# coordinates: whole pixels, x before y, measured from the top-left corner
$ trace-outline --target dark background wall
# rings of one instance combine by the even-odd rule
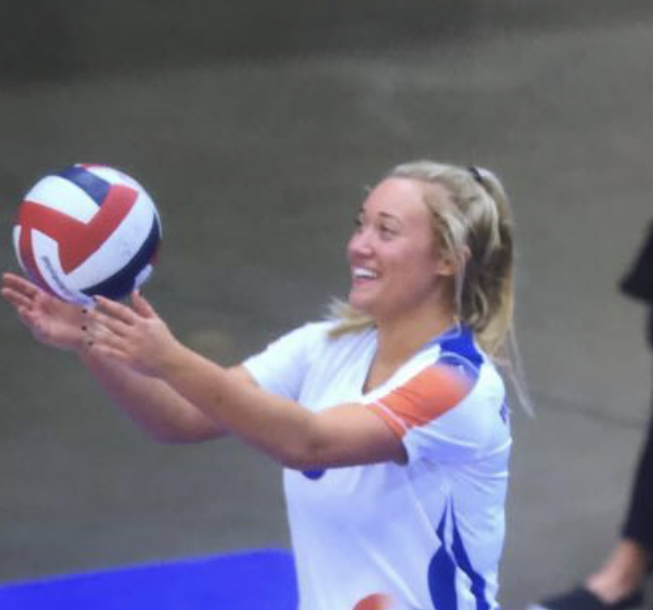
[[[544,30],[594,27],[607,22],[630,22],[648,18],[650,10],[642,0],[619,3],[567,3],[560,0],[529,2],[506,0],[490,3],[479,0],[439,0],[435,2],[390,0],[356,2],[317,0],[309,4],[284,0],[273,3],[245,0],[236,3],[193,0],[181,3],[174,0],[144,0],[137,2],[90,3],[79,0],[52,2],[45,0],[7,0],[3,5],[3,16],[0,26],[0,75],[4,82],[20,83],[131,74],[147,69],[161,70],[242,59],[270,60],[319,54],[388,51],[423,44],[430,45],[487,33],[505,36],[517,31],[529,31],[534,35]]]

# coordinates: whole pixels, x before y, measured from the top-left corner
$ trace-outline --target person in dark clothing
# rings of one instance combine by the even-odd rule
[[[630,500],[618,542],[601,567],[587,578],[581,586],[564,593],[553,596],[531,606],[529,610],[628,610],[643,607],[644,599],[643,589],[651,568],[651,561],[653,550],[653,418],[652,414],[635,473]],[[647,331],[649,347],[653,348],[653,223],[649,229],[647,237],[632,265],[621,282],[620,289],[627,296],[642,302],[648,307]]]

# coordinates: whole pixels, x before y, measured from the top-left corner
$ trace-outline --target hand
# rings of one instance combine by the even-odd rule
[[[102,297],[95,297],[96,307],[88,313],[89,324],[88,329],[89,335],[88,348],[92,354],[111,359],[127,366],[143,374],[154,377],[164,377],[170,366],[174,366],[175,360],[183,348],[169,330],[167,326],[144,297],[135,291],[132,295],[132,308]]]
[[[43,343],[60,349],[78,351],[84,347],[84,341],[85,309],[78,306],[64,301],[46,292],[31,282],[17,275],[10,273],[4,273],[3,277],[1,294],[14,307],[21,320],[30,330],[35,338]]]

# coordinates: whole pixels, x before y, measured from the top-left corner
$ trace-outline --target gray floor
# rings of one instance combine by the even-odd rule
[[[643,337],[644,309],[619,297],[615,284],[640,243],[651,215],[653,9],[645,2],[505,0],[426,3],[372,2],[317,2],[310,5],[195,2],[179,8],[175,2],[102,4],[11,2],[0,26],[0,174],[1,218],[6,237],[0,249],[1,268],[16,269],[9,234],[20,195],[42,174],[77,161],[104,162],[130,171],[151,190],[164,215],[165,239],[158,269],[146,291],[180,337],[207,355],[234,363],[285,329],[322,314],[328,298],[348,288],[343,249],[362,190],[395,162],[424,156],[492,167],[504,178],[514,203],[519,251],[517,325],[529,387],[536,404],[536,419],[514,410],[515,445],[502,596],[505,610],[520,609],[530,600],[583,578],[615,540],[649,409],[651,359]],[[156,446],[116,412],[69,356],[51,352],[31,340],[4,304],[0,324],[0,581],[7,582],[168,558],[188,557],[259,546],[286,546],[287,535],[277,466],[233,442],[177,447]]]

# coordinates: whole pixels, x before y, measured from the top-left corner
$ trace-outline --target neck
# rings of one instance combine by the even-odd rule
[[[406,316],[400,319],[377,321],[378,341],[377,362],[384,362],[388,364],[401,364],[416,352],[425,344],[434,337],[439,335],[455,324],[456,318],[453,311],[434,308],[422,315],[416,315]]]

